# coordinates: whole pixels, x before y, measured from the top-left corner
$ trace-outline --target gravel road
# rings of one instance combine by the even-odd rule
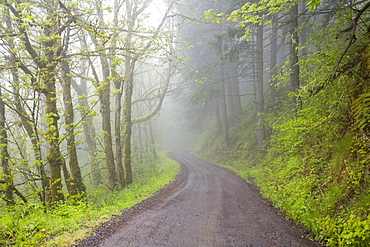
[[[298,232],[292,229],[292,223],[286,220],[257,193],[255,188],[227,169],[214,165],[193,157],[187,151],[173,151],[168,155],[183,165],[181,174],[176,182],[154,197],[117,217],[110,223],[106,224],[96,231],[96,235],[81,243],[80,246],[185,246],[189,247],[206,246],[320,246],[306,239]]]

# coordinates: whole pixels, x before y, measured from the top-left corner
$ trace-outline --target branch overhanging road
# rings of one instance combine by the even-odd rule
[[[182,164],[182,172],[174,186],[147,205],[144,204],[129,217],[125,217],[117,227],[107,227],[111,231],[116,231],[106,238],[101,236],[99,242],[101,247],[112,246],[180,246],[194,247],[201,246],[320,246],[306,239],[298,232],[292,229],[292,224],[287,221],[258,194],[254,188],[232,172],[226,169],[195,158],[185,151],[172,151],[169,156]]]

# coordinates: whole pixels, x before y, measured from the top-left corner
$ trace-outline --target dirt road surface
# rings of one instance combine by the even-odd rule
[[[97,232],[99,236],[89,242],[81,243],[81,246],[176,246],[196,247],[201,246],[320,246],[306,239],[298,232],[292,229],[292,223],[286,220],[258,194],[254,188],[232,172],[226,169],[195,158],[185,151],[173,151],[168,155],[182,164],[182,172],[177,181],[163,192],[129,212],[114,223]]]

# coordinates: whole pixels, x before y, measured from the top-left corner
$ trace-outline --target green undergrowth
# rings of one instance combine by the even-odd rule
[[[84,238],[90,233],[93,228],[110,219],[114,215],[119,214],[123,210],[129,208],[154,194],[157,191],[174,180],[180,169],[180,165],[176,162],[170,159],[162,152],[158,163],[152,162],[141,165],[140,170],[145,170],[150,172],[136,172],[136,179],[134,183],[121,191],[113,192],[107,191],[104,186],[89,193],[89,202],[77,205],[71,201],[57,205],[52,209],[46,210],[39,204],[28,204],[14,207],[10,210],[0,209],[0,246],[69,246],[78,239]]]

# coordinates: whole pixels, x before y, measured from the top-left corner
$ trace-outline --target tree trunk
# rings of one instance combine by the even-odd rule
[[[112,139],[111,120],[110,108],[111,104],[110,99],[111,95],[110,84],[110,68],[107,55],[103,46],[94,38],[93,34],[91,34],[91,37],[95,43],[96,49],[100,51],[99,56],[102,69],[103,81],[99,83],[99,79],[98,74],[95,69],[93,61],[89,58],[89,63],[95,77],[95,81],[94,85],[96,88],[101,87],[99,91],[100,103],[100,111],[102,119],[103,140],[104,146],[105,161],[108,172],[108,185],[111,190],[114,190],[117,186],[117,177],[115,165],[115,161],[113,149]]]
[[[100,104],[101,102],[101,107],[100,111],[102,116],[102,125],[104,140],[104,150],[106,157],[105,157],[108,170],[109,186],[112,190],[117,187],[117,177],[115,167],[115,160],[113,151],[112,138],[111,124],[110,107],[110,85],[108,77],[105,73],[109,73],[109,67],[103,70],[107,72],[104,73],[104,81],[105,85],[104,85],[102,90]]]
[[[135,66],[135,60],[131,60],[130,58],[126,58],[125,65],[125,91],[124,108],[123,112],[124,124],[123,140],[124,144],[123,146],[124,154],[124,176],[125,184],[128,185],[132,183],[133,179],[132,179],[131,156],[131,145],[132,123],[132,105],[133,83],[133,69]]]
[[[60,151],[59,144],[60,139],[59,136],[59,129],[58,124],[59,116],[57,108],[56,99],[56,94],[55,79],[49,74],[44,77],[45,89],[44,93],[46,98],[46,106],[45,117],[47,122],[47,126],[46,139],[49,144],[49,151],[47,155],[46,155],[50,168],[51,193],[52,201],[53,202],[64,200],[64,196],[62,190],[61,173],[61,169],[63,165],[63,159],[62,155]]]
[[[59,142],[60,144],[58,121],[60,117],[58,111],[57,104],[56,85],[56,81],[55,77],[56,73],[56,68],[58,64],[58,57],[60,54],[62,47],[61,41],[55,41],[54,38],[55,34],[58,33],[58,26],[52,25],[47,25],[44,29],[45,35],[51,38],[42,43],[46,52],[44,60],[45,62],[41,64],[40,69],[42,74],[41,76],[41,80],[44,84],[44,88],[43,92],[46,98],[46,104],[45,117],[47,124],[46,139],[49,144],[49,152],[46,156],[50,167],[51,197],[53,202],[64,200],[64,196],[62,190],[62,186],[61,169],[63,165],[64,159],[60,151]],[[48,15],[48,19],[50,19],[50,23],[56,23],[56,20],[53,19],[57,17],[55,11],[58,5],[55,1],[47,8]]]
[[[67,135],[66,142],[67,140],[67,149],[69,156],[69,166],[71,174],[71,181],[74,186],[73,191],[69,191],[71,195],[76,195],[81,194],[85,199],[86,193],[86,188],[83,182],[81,171],[79,165],[77,152],[76,148],[74,126],[74,114],[72,98],[71,91],[71,81],[69,65],[65,60],[61,64],[61,76],[62,80],[63,96],[65,111],[65,120]]]
[[[124,180],[126,185],[131,184],[133,180],[132,176],[131,159],[131,146],[132,124],[132,105],[133,83],[133,76],[136,60],[131,58],[130,56],[125,56],[125,72],[124,76],[125,90],[124,108],[123,113],[124,125],[123,138],[124,146],[123,144],[124,170]],[[132,35],[134,27],[134,14],[133,5],[132,1],[126,1],[126,17],[129,22],[127,27],[128,31],[125,40],[126,49],[129,50],[132,48]]]
[[[138,162],[141,164],[143,163],[144,153],[143,137],[142,130],[143,132],[144,125],[140,123],[138,124],[137,125],[138,134],[137,132],[138,145],[137,143]]]
[[[89,114],[91,110],[89,103],[86,97],[88,93],[87,87],[85,79],[81,79],[81,84],[79,85],[74,81],[72,79],[72,84],[79,98],[79,101],[81,119],[83,119],[82,123],[83,131],[85,137],[87,148],[89,155],[89,163],[91,164],[92,184],[96,186],[102,183],[102,179],[99,167],[99,163],[97,158],[96,133],[95,128],[93,123],[92,118]]]
[[[227,150],[229,147],[229,133],[228,118],[226,100],[225,84],[224,80],[225,76],[224,75],[224,68],[222,65],[221,70],[221,74],[220,91],[221,95],[220,100],[220,108],[219,106],[220,112],[220,117],[222,125],[222,130],[223,136],[224,146]]]
[[[290,8],[290,31],[291,39],[290,52],[291,66],[292,72],[290,75],[290,81],[291,91],[295,93],[296,93],[300,86],[299,77],[298,53],[299,42],[298,33],[298,4],[295,5]],[[294,104],[296,108],[299,101],[298,96],[294,95],[292,99],[293,104]]]
[[[232,73],[230,64],[228,63],[223,66],[224,74],[225,78],[224,76],[223,80],[225,84],[225,97],[227,101],[227,108],[229,115],[231,119],[235,116],[236,116],[236,108],[234,98],[233,81],[233,77],[234,75]]]
[[[301,25],[302,27],[300,35],[299,41],[302,46],[305,46],[308,40],[308,28],[309,24],[308,23],[308,18],[310,17],[304,17],[304,14],[302,17],[298,19],[298,25]],[[307,8],[307,2],[308,1],[304,0],[300,3],[301,11],[301,12],[305,12]],[[303,49],[302,48],[301,54],[304,58],[307,54],[307,48]],[[299,24],[300,23],[302,24]]]
[[[124,175],[123,162],[121,134],[121,128],[122,124],[121,120],[122,102],[122,97],[123,93],[122,90],[123,82],[119,76],[117,69],[117,65],[115,62],[111,62],[111,71],[114,82],[115,90],[116,90],[115,95],[115,102],[116,106],[115,111],[115,153],[116,169],[118,184],[121,189],[125,188]],[[118,15],[120,8],[119,4],[117,0],[114,0],[114,15],[113,20],[114,26],[118,27]],[[117,46],[116,41],[118,34],[117,32],[113,35],[112,40],[110,47],[110,53],[112,61],[114,61],[114,53]]]
[[[13,196],[13,191],[14,183],[13,178],[9,164],[8,141],[5,119],[5,105],[3,101],[1,89],[0,87],[0,152],[1,166],[3,171],[3,175],[0,180],[3,180],[5,184],[5,196],[6,204],[9,205],[13,205],[15,204]]]
[[[103,44],[94,37],[94,34],[90,33],[90,37],[91,37],[94,43],[96,48],[100,51],[99,54],[100,62],[102,70],[103,81],[101,85],[102,88],[100,92],[100,110],[102,118],[102,125],[104,145],[105,158],[108,171],[109,186],[111,190],[115,189],[118,185],[117,182],[118,182],[116,170],[115,159],[113,149],[110,108],[111,107],[110,96],[111,98],[110,82],[110,75],[111,68],[109,64],[108,57]],[[98,0],[97,4],[98,18],[100,24],[104,26],[103,14],[102,10],[103,10],[102,2]],[[90,66],[93,66],[92,62]]]
[[[115,85],[116,90],[120,90],[119,91],[116,95],[116,99],[115,120],[115,133],[116,163],[116,169],[118,181],[118,184],[122,190],[125,186],[124,178],[123,161],[122,151],[121,140],[121,124],[122,126],[121,119],[122,100],[121,81],[120,83],[116,82]]]
[[[106,54],[103,54],[103,50],[100,54],[100,60],[103,72],[103,77],[104,79],[101,85],[93,85],[97,87],[101,86],[101,90],[99,91],[100,103],[100,111],[102,119],[103,140],[104,146],[105,161],[108,172],[108,179],[109,189],[114,190],[117,186],[117,176],[115,166],[115,160],[113,151],[112,136],[111,126],[110,103],[111,92],[110,87],[110,82],[109,78],[110,74],[109,72],[110,70],[108,60]],[[95,73],[95,81],[99,83],[99,79],[95,70],[93,62],[89,59],[90,66]]]
[[[270,70],[270,86],[272,103],[274,104],[276,100],[277,94],[276,88],[277,80],[274,78],[277,74],[277,37],[278,39],[277,32],[277,17],[275,13],[272,18],[273,18],[272,23],[271,37],[270,46],[271,53]]]
[[[152,123],[153,122],[149,121],[149,128],[150,140],[150,144],[152,155],[154,159],[158,159],[158,156],[156,151],[154,137],[153,132]]]
[[[255,89],[257,120],[257,136],[258,146],[261,150],[265,136],[264,126],[263,121],[264,103],[263,86],[263,53],[263,28],[262,24],[257,26],[256,41],[256,82]]]
[[[231,70],[232,78],[231,77],[232,82],[233,96],[235,107],[235,112],[237,117],[240,117],[242,113],[242,109],[240,93],[239,79],[238,66],[239,62],[233,62],[229,65],[231,66]]]
[[[220,133],[222,133],[222,128],[221,111],[221,98],[222,96],[215,98],[216,109],[215,107],[216,113],[217,127]],[[221,93],[221,90],[220,91]]]

